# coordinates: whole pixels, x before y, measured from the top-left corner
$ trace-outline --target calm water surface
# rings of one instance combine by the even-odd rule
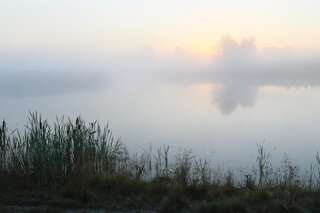
[[[13,98],[4,97],[0,99],[0,115],[7,120],[11,128],[17,127],[22,128],[25,123],[28,111],[37,110],[52,122],[56,115],[65,115],[73,118],[79,115],[90,121],[97,120],[104,124],[109,121],[116,136],[120,136],[130,149],[137,151],[145,149],[151,144],[155,146],[163,144],[170,145],[174,151],[183,148],[192,149],[195,154],[212,159],[212,161],[229,166],[245,166],[252,165],[255,160],[256,143],[264,141],[269,150],[273,149],[273,159],[275,163],[279,162],[285,151],[298,165],[307,166],[311,162],[316,151],[320,149],[319,143],[320,135],[319,127],[320,121],[320,89],[316,87],[294,88],[268,86],[258,88],[256,96],[251,104],[246,106],[238,105],[230,112],[223,112],[219,107],[215,98],[220,86],[209,84],[181,85],[167,83],[169,84],[127,89],[129,88],[116,87],[106,90],[68,94],[37,97]]]

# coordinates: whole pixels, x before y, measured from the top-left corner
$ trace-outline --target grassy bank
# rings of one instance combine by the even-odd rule
[[[303,172],[286,156],[280,168],[273,168],[271,164],[271,153],[260,143],[257,147],[257,158],[252,160],[256,163],[255,168],[251,168],[240,174],[234,171],[219,169],[206,160],[197,157],[187,150],[171,155],[169,146],[161,146],[156,150],[144,151],[138,154],[131,154],[126,148],[125,144],[113,136],[109,126],[100,126],[98,122],[86,123],[80,117],[73,121],[61,118],[51,125],[37,113],[30,113],[26,127],[23,132],[9,129],[4,120],[0,128],[0,211],[11,211],[15,208],[24,207],[21,211],[56,212],[68,209],[100,209],[126,211],[131,211],[136,209],[157,212],[320,212],[320,156],[315,152],[315,162],[310,165],[310,169]]]

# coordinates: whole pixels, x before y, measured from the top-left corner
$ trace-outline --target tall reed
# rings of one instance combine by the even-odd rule
[[[272,168],[270,159],[271,155],[262,144],[258,144],[257,151],[256,168],[247,172],[239,174],[231,170],[225,170],[215,167],[206,160],[197,158],[188,150],[176,153],[174,160],[169,161],[169,146],[160,146],[153,154],[152,149],[140,153],[130,154],[120,139],[113,136],[109,124],[102,126],[97,122],[87,123],[79,117],[73,121],[64,117],[58,118],[52,125],[37,112],[29,113],[27,125],[23,132],[17,130],[9,133],[5,120],[0,126],[0,175],[3,173],[31,177],[36,184],[57,186],[72,181],[79,180],[83,183],[94,177],[116,177],[120,176],[137,180],[151,180],[160,179],[183,185],[212,185],[237,186],[252,189],[257,185],[261,188],[268,187],[282,186],[290,188],[301,187],[311,190],[320,187],[320,153],[315,156],[316,163],[312,164],[309,171],[303,176],[299,174],[299,169],[287,156],[283,162],[283,166],[277,169]]]

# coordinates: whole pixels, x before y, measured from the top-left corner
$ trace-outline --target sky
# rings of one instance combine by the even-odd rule
[[[224,1],[205,0],[193,1],[168,0],[160,1],[148,0],[126,1],[80,0],[76,2],[68,0],[59,0],[55,1],[45,0],[2,0],[0,3],[1,47],[19,49],[37,48],[70,49],[95,49],[115,52],[122,51],[131,51],[146,46],[151,46],[160,51],[167,49],[172,49],[178,46],[194,54],[206,55],[212,52],[216,43],[222,36],[229,35],[237,39],[254,36],[257,40],[259,47],[274,46],[290,46],[304,48],[320,48],[319,38],[320,32],[318,25],[320,18],[318,11],[320,4],[317,0],[300,1],[296,0],[287,0],[255,1],[251,0],[235,1],[228,0]]]
[[[310,159],[310,153],[318,149],[318,131],[314,123],[320,122],[319,110],[320,104],[320,27],[320,2],[313,0],[280,0],[260,1],[168,0],[159,1],[149,0],[126,1],[82,0],[0,0],[0,118],[11,120],[11,127],[20,126],[29,111],[40,111],[52,120],[57,115],[76,116],[80,114],[89,120],[111,121],[116,132],[134,147],[143,147],[149,143],[161,144],[168,143],[173,146],[186,146],[209,155],[216,149],[221,160],[241,158],[247,163],[251,158],[258,141],[268,141],[270,147],[279,147],[280,153],[287,151],[306,162]]]

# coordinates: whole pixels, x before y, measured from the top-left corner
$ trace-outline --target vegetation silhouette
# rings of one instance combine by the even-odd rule
[[[132,154],[128,150],[120,138],[114,137],[109,125],[102,126],[97,122],[87,123],[79,117],[74,122],[70,119],[58,118],[52,125],[37,112],[31,112],[28,117],[28,122],[23,132],[16,130],[10,131],[3,120],[0,130],[0,212],[10,212],[14,210],[31,211],[33,207],[40,211],[61,211],[69,209],[83,209],[128,210],[137,209],[148,212],[320,212],[320,154],[316,153],[315,162],[310,165],[310,169],[302,173],[286,154],[280,168],[273,168],[271,164],[271,152],[267,150],[263,143],[257,145],[256,166],[240,173],[234,170],[225,170],[221,167],[215,166],[208,160],[197,157],[189,150],[184,150],[170,156],[170,146],[161,146],[154,152],[150,150]]]

